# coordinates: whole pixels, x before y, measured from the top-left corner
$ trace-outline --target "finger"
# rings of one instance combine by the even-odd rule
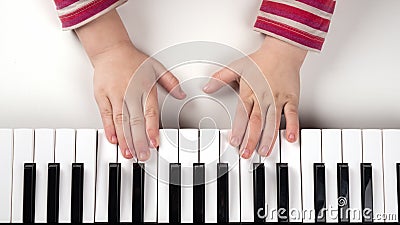
[[[236,80],[238,80],[239,76],[237,73],[230,69],[226,67],[225,67],[212,75],[212,76],[205,86],[204,85],[203,91],[206,93],[213,93],[217,91],[224,86]]]
[[[117,136],[118,144],[120,148],[121,152],[124,157],[129,159],[133,157],[133,149],[129,148],[129,147],[125,138],[124,131],[124,124],[128,123],[126,118],[128,118],[123,112],[123,99],[118,97],[113,96],[115,97],[110,98],[112,106],[113,114],[113,120]]]
[[[252,97],[248,95],[246,90],[247,86],[247,85],[243,83],[240,87],[240,93],[236,111],[233,124],[232,126],[232,130],[230,140],[230,144],[235,147],[239,146],[243,139],[249,119],[250,114],[253,107],[253,102]]]
[[[109,100],[106,96],[96,96],[95,98],[99,109],[102,121],[106,136],[109,142],[113,144],[117,144],[118,141],[113,120],[113,115],[112,106]]]
[[[137,157],[134,145],[133,143],[132,134],[131,128],[129,120],[130,117],[129,112],[125,101],[123,104],[123,116],[124,118],[122,126],[123,128],[123,132],[126,144],[127,144],[127,148],[128,148],[132,156],[137,159]]]
[[[146,161],[150,157],[150,153],[146,134],[145,121],[142,102],[140,97],[136,97],[133,102],[127,102],[126,104],[128,108],[129,114],[129,120],[131,135],[136,156],[137,156],[138,160],[142,161]]]
[[[259,104],[254,104],[250,117],[247,127],[245,136],[245,140],[242,144],[241,149],[241,154],[243,158],[248,159],[253,153],[256,148],[261,136],[263,122]]]
[[[264,127],[258,149],[259,155],[264,156],[269,156],[271,153],[273,149],[276,140],[278,136],[279,133],[280,116],[278,120],[275,115],[282,115],[279,111],[277,114],[275,107],[274,109],[274,106],[270,105],[267,110],[265,122]]]
[[[178,99],[182,99],[186,98],[186,94],[185,93],[182,89],[179,81],[171,72],[167,71],[165,67],[160,63],[159,62],[154,60],[154,64],[153,66],[157,75],[158,79],[158,83],[169,93],[174,97]]]
[[[145,119],[147,136],[148,136],[151,146],[154,148],[158,147],[159,139],[159,116],[158,105],[157,88],[158,87],[154,86],[153,87],[146,99],[145,103],[145,115],[144,113]]]
[[[284,109],[284,113],[286,121],[286,128],[287,140],[292,143],[296,141],[298,137],[299,129],[298,107],[296,103],[292,101],[290,101],[285,104]]]

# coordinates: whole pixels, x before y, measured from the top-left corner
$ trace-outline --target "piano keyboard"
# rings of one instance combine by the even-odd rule
[[[255,154],[248,160],[240,158],[237,150],[228,144],[228,130],[160,129],[160,147],[151,151],[151,158],[145,162],[136,162],[122,158],[117,146],[107,141],[103,130],[85,129],[35,129],[0,129],[0,181],[1,185],[0,200],[0,222],[159,222],[285,222],[397,222],[399,214],[400,162],[400,130],[376,130],[302,129],[299,142],[289,143],[285,138],[285,130],[281,131],[271,156],[267,158]]]

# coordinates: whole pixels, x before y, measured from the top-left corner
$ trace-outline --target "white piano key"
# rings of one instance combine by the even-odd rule
[[[76,132],[76,163],[84,163],[84,175],[83,198],[83,208],[82,223],[94,223],[95,192],[96,171],[96,162],[97,130],[93,129],[78,129]]]
[[[361,183],[360,164],[362,161],[362,149],[361,130],[351,129],[342,129],[342,145],[343,163],[348,163],[349,167],[349,194],[350,192],[349,207],[351,209],[349,212],[350,222],[362,222],[361,192]]]
[[[363,149],[363,163],[372,163],[372,168],[373,200],[373,210],[374,222],[384,222],[382,215],[384,215],[384,194],[383,175],[382,152],[382,131],[377,129],[367,129],[362,131]]]
[[[121,193],[120,198],[121,196],[120,203],[120,222],[126,223],[131,222],[132,222],[132,176],[133,168],[132,166],[135,161],[136,163],[136,159],[125,159],[122,154],[119,147],[118,148],[118,163],[121,163]]]
[[[219,130],[213,129],[200,129],[200,162],[205,164],[205,223],[217,223],[217,164],[219,161]]]
[[[95,222],[108,222],[108,193],[109,167],[109,163],[117,163],[117,145],[110,143],[107,139],[104,130],[100,129],[98,132],[97,164],[96,185],[96,195],[95,218]]]
[[[158,149],[159,153],[158,166],[158,221],[160,223],[169,223],[169,163],[178,163],[178,130],[172,129],[160,129],[160,144]]]
[[[228,177],[229,181],[229,222],[240,222],[240,184],[239,180],[240,176],[239,161],[239,153],[237,148],[233,147],[229,144],[229,136],[230,130],[220,130],[220,163],[228,163],[228,167],[229,173]]]
[[[60,168],[59,205],[59,223],[69,223],[71,220],[71,191],[72,169],[72,165],[75,161],[75,136],[76,134],[74,129],[56,129],[55,150],[55,163],[60,163]]]
[[[385,204],[385,214],[387,217],[386,222],[398,222],[398,197],[399,194],[397,188],[397,178],[396,163],[400,163],[400,153],[399,149],[400,143],[400,130],[383,130],[383,154],[384,176],[384,182]]]
[[[253,163],[259,163],[259,155],[254,151],[252,155],[249,159],[245,159],[240,156],[240,190],[241,218],[241,222],[254,222],[254,207],[253,184]]]
[[[0,192],[0,223],[11,223],[11,209],[12,189],[13,153],[13,129],[0,129],[0,164],[2,168],[0,171],[0,182],[2,186],[2,190]]]
[[[337,163],[342,163],[341,134],[341,130],[337,129],[322,129],[322,161],[325,165],[326,183],[326,205],[328,210],[326,214],[326,222],[338,222],[338,201],[337,178]]]
[[[31,129],[14,129],[14,145],[13,168],[13,175],[12,198],[12,223],[23,223],[23,189],[24,167],[24,163],[33,163],[34,145],[34,131]]]
[[[158,153],[156,149],[150,149],[150,158],[145,162],[141,162],[145,164],[144,197],[144,213],[143,218],[144,222],[149,222],[153,223],[157,222],[157,175]]]
[[[193,163],[198,163],[198,138],[199,134],[197,129],[179,129],[179,161],[182,167],[182,176],[181,209],[181,223],[193,223]]]
[[[276,208],[277,210],[277,188],[276,181],[277,183],[276,170],[276,163],[280,163],[280,139],[279,134],[274,145],[272,152],[269,157],[261,157],[260,160],[261,163],[264,163],[265,171],[265,207],[264,211],[266,218],[266,222],[278,222],[278,218]]]
[[[298,139],[295,143],[288,142],[286,138],[286,131],[282,129],[281,134],[281,163],[288,163],[289,189],[289,220],[292,222],[302,222],[302,209],[301,188],[301,175],[300,152],[300,144]]]
[[[303,218],[303,222],[308,223],[315,222],[314,203],[314,163],[321,163],[321,130],[317,129],[302,129],[301,132],[301,169],[302,174],[303,206],[304,213]],[[289,199],[293,196],[289,194]],[[289,185],[292,185],[289,180]]]
[[[48,163],[54,163],[54,147],[55,133],[53,129],[35,129],[35,148],[34,161],[36,164],[36,182],[35,221],[37,223],[43,223],[47,222],[47,205],[48,173]]]

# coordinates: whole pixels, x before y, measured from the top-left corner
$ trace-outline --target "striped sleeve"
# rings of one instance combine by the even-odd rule
[[[287,42],[307,50],[316,51],[321,51],[327,33],[329,28],[332,15],[334,11],[336,0],[263,0],[254,27],[255,30]]]
[[[62,25],[63,30],[69,30],[77,28],[84,25],[89,22],[108,12],[122,4],[128,0],[54,0],[58,14],[60,20]]]

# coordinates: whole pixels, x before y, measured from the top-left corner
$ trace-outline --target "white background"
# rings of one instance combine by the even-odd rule
[[[339,0],[323,52],[319,54],[309,54],[303,67],[301,77],[302,85],[300,109],[302,127],[333,128],[400,128],[400,71],[399,67],[400,37],[400,0]],[[52,0],[47,0],[1,1],[0,27],[0,128],[39,127],[101,128],[101,122],[93,96],[91,65],[73,32],[62,32]],[[149,55],[175,44],[197,40],[214,41],[232,46],[248,53],[256,50],[264,37],[251,29],[261,1],[237,0],[131,0],[118,9],[136,46]],[[207,77],[211,74],[200,74]]]

